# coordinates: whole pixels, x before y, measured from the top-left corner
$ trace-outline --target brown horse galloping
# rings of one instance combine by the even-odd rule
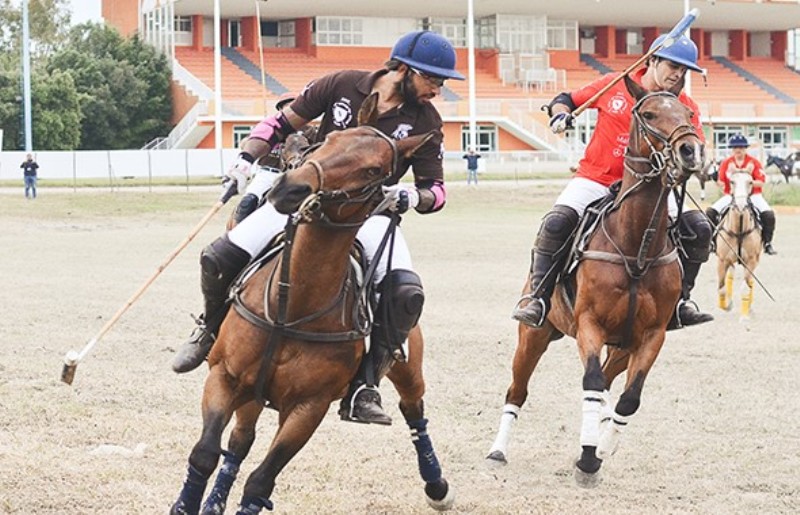
[[[632,111],[632,120],[621,189],[611,207],[600,215],[598,226],[580,255],[580,264],[568,287],[561,281],[552,298],[552,308],[545,323],[538,329],[519,324],[517,346],[512,368],[513,380],[506,394],[506,403],[497,437],[487,458],[490,463],[505,463],[511,426],[527,398],[530,377],[550,342],[566,334],[576,339],[583,366],[583,415],[580,439],[582,454],[575,464],[575,478],[581,486],[595,486],[603,460],[615,452],[622,431],[639,406],[644,382],[664,342],[666,330],[681,294],[681,269],[676,250],[669,235],[668,198],[674,188],[700,169],[703,162],[703,146],[691,122],[692,114],[671,92],[648,93],[626,76],[627,89],[637,101]],[[611,405],[608,390],[614,378],[628,368],[625,388],[614,409]],[[601,353],[607,345],[606,362],[601,365]],[[570,289],[575,292],[573,305],[566,292]]]
[[[205,384],[202,405],[203,433],[190,454],[188,472],[181,494],[172,507],[171,514],[199,513],[207,481],[217,467],[220,455],[225,455],[217,479],[202,508],[202,514],[223,514],[231,485],[254,440],[256,422],[266,400],[278,413],[278,427],[265,459],[248,478],[237,514],[252,515],[272,507],[271,497],[277,476],[314,433],[333,402],[343,397],[364,355],[364,338],[370,326],[360,314],[357,282],[352,273],[350,253],[357,231],[382,198],[381,187],[400,157],[408,157],[433,134],[413,136],[396,142],[370,126],[363,126],[329,134],[326,140],[301,166],[280,176],[268,197],[279,212],[292,215],[296,230],[288,231],[283,253],[247,280],[238,295],[245,309],[230,310],[208,358],[210,370]],[[410,333],[408,362],[397,362],[387,375],[399,392],[401,412],[410,428],[428,503],[435,509],[449,509],[454,498],[443,476],[427,430],[422,398],[425,387],[422,371],[423,342],[418,327]],[[377,99],[365,100],[359,120],[375,120]],[[236,419],[226,452],[221,449],[221,435],[235,412]],[[251,322],[245,311],[257,315],[262,321],[271,320],[272,330],[262,323]]]

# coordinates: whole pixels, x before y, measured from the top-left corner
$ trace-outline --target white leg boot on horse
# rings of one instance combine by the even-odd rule
[[[228,310],[228,289],[235,278],[251,258],[248,253],[231,242],[226,235],[219,238],[204,249],[201,255],[201,287],[205,302],[204,314],[197,319],[197,326],[190,337],[177,352],[172,365],[173,370],[177,373],[184,373],[195,369],[204,361],[215,340],[221,324]]]
[[[416,325],[421,315],[424,302],[424,294],[419,276],[415,272],[407,270],[392,270],[381,283],[378,288],[380,296],[370,337],[370,351],[364,358],[346,396],[342,400],[339,412],[341,420],[384,425],[391,425],[391,419],[382,409],[380,393],[377,389],[379,381],[391,367],[396,359],[405,359],[402,347],[408,336],[409,331]]]
[[[680,258],[683,268],[682,293],[673,317],[668,326],[668,330],[705,323],[714,320],[713,315],[700,311],[696,303],[690,299],[701,264],[707,261],[709,256],[712,228],[705,214],[699,211],[690,211],[683,214],[679,224],[679,232],[683,250],[680,254]]]
[[[564,205],[556,205],[544,218],[532,252],[532,261],[530,275],[530,293],[524,294],[518,302],[512,314],[512,318],[530,327],[541,327],[545,320],[550,307],[550,298],[555,287],[558,275],[569,250],[568,242],[580,218],[579,214],[572,208]]]

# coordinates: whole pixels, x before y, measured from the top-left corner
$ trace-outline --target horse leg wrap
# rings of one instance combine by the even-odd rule
[[[273,503],[269,500],[261,497],[247,496],[243,496],[239,507],[235,515],[258,515],[262,509],[266,509],[268,511],[272,511],[273,507]]]
[[[501,416],[500,426],[495,440],[490,450],[490,456],[496,452],[502,453],[503,457],[506,458],[508,444],[513,423],[517,420],[520,409],[520,407],[512,404],[506,404],[503,408],[503,412]]]
[[[607,425],[600,437],[596,452],[597,457],[603,461],[615,453],[619,445],[620,438],[624,429],[626,428],[630,416],[623,416],[615,412],[612,418],[611,423]]]
[[[427,432],[427,426],[428,420],[424,418],[414,421],[409,421],[408,425],[411,430],[411,437],[417,453],[418,459],[418,464],[421,477],[427,483],[435,482],[441,479],[441,468],[436,455],[430,438]]]
[[[227,451],[223,451],[224,461],[217,475],[214,485],[203,506],[201,513],[204,515],[220,515],[224,514],[230,490],[237,476],[242,459]]]
[[[204,492],[207,484],[208,476],[203,474],[193,466],[189,464],[186,478],[180,494],[170,511],[171,515],[175,515],[194,514],[198,513]]]
[[[597,446],[599,438],[599,432],[600,414],[602,406],[603,396],[601,391],[584,390],[583,394],[582,409],[582,421],[580,439],[581,446]]]

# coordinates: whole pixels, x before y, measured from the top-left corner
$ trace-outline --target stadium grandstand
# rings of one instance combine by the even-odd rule
[[[669,29],[690,6],[702,12],[689,33],[700,51],[700,66],[708,70],[706,79],[695,73],[687,87],[700,106],[709,141],[723,154],[728,136],[742,131],[764,151],[782,154],[800,144],[800,2],[792,0],[534,0],[474,0],[476,121],[479,152],[490,155],[531,153],[572,156],[581,151],[594,122],[590,109],[566,137],[552,136],[540,108],[558,92],[573,89],[609,71],[620,71],[635,61],[659,34]],[[215,127],[221,127],[221,145],[234,148],[283,93],[300,91],[308,81],[341,68],[375,69],[381,66],[397,38],[410,30],[427,29],[446,35],[457,47],[459,70],[468,75],[467,2],[433,2],[417,0],[390,2],[275,0],[225,0],[220,7],[221,95],[215,96],[215,0],[103,0],[102,13],[105,21],[125,34],[137,33],[173,59],[175,129],[168,137],[150,143],[152,148],[215,148]],[[462,153],[467,146],[469,126],[469,83],[449,80],[436,104],[445,122],[445,142],[448,153]],[[218,113],[215,98],[222,98]]]

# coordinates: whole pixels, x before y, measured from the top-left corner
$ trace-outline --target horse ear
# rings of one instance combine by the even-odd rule
[[[425,134],[411,136],[403,139],[396,142],[396,146],[400,155],[405,158],[412,156],[416,151],[435,136],[441,133],[437,130],[432,130]]]
[[[643,87],[642,87],[627,75],[625,75],[624,80],[628,91],[634,99],[638,101],[646,95],[646,92]]]
[[[373,92],[365,99],[360,108],[358,114],[358,126],[367,125],[373,125],[377,120],[379,114],[377,106],[379,97],[378,92]]]

